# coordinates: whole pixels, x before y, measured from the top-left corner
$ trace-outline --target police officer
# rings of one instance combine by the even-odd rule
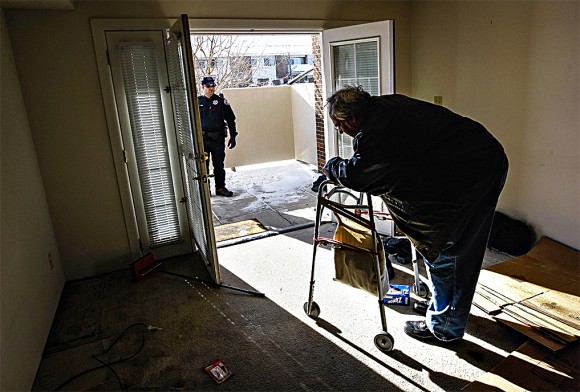
[[[203,95],[198,97],[198,101],[202,128],[204,148],[205,152],[211,157],[215,179],[215,194],[219,196],[231,197],[234,194],[225,187],[225,172],[224,167],[225,153],[226,123],[229,130],[229,137],[228,144],[229,149],[233,149],[236,145],[236,138],[237,134],[235,120],[235,115],[227,100],[215,94],[215,90],[216,84],[213,77],[207,76],[202,79]],[[209,172],[209,159],[206,163]]]

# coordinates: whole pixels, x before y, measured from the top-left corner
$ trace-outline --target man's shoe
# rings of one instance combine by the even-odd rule
[[[228,189],[224,187],[225,188],[216,189],[216,195],[219,196],[229,197],[233,196],[233,192],[228,190]]]
[[[425,320],[418,321],[405,321],[404,332],[408,335],[417,339],[426,340],[435,339],[435,337],[431,331],[428,328]]]
[[[429,300],[424,300],[416,302],[413,305],[413,310],[417,313],[423,316],[426,316],[427,309],[429,305]]]

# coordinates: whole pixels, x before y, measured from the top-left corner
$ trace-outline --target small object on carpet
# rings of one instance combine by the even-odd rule
[[[216,359],[209,365],[204,368],[206,372],[210,375],[215,382],[219,384],[223,382],[234,374],[232,370],[227,367],[220,359]]]

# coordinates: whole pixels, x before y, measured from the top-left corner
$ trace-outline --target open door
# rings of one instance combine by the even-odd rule
[[[166,45],[167,64],[174,115],[177,143],[182,170],[185,195],[183,202],[186,203],[188,217],[192,235],[199,252],[214,282],[220,284],[221,280],[211,209],[206,162],[207,157],[203,150],[203,141],[193,66],[193,59],[190,38],[188,17],[184,13],[170,29]]]
[[[346,85],[360,85],[372,95],[381,95],[394,93],[393,28],[393,21],[389,20],[326,30],[322,31],[322,61],[324,70],[325,92],[327,97]],[[335,131],[327,112],[325,117],[326,153],[327,158],[338,155],[344,157],[352,157],[352,139]]]
[[[374,96],[394,93],[394,66],[393,21],[389,20],[326,30],[322,31],[322,60],[324,76],[324,86],[327,98],[338,90],[348,85],[361,86],[369,93]],[[326,155],[327,159],[338,155],[344,158],[349,158],[353,155],[352,138],[345,134],[341,134],[336,131],[326,111],[325,112],[325,125]],[[373,197],[373,204],[375,211],[380,212],[388,211],[381,198]]]

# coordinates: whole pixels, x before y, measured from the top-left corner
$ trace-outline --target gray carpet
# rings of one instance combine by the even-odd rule
[[[53,390],[70,378],[87,370],[102,365],[91,356],[105,351],[127,328],[136,323],[162,327],[161,331],[149,332],[143,325],[137,325],[126,331],[107,354],[98,358],[108,363],[135,355],[129,359],[112,366],[126,390],[207,390],[260,391],[333,390],[398,390],[393,385],[268,299],[158,272],[137,283],[133,281],[131,271],[125,270],[86,280],[67,283],[33,388],[37,391]],[[103,368],[75,379],[60,390],[119,390],[121,386],[110,369]],[[206,277],[194,256],[166,261],[161,268],[184,275]],[[202,369],[212,361],[220,358],[235,372],[233,377],[218,385]],[[222,267],[226,286],[253,289]]]

